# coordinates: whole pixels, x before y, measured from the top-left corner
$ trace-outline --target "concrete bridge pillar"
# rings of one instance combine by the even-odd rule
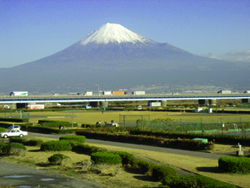
[[[107,108],[108,106],[108,101],[102,101],[101,104],[102,109],[103,108]]]
[[[209,99],[209,105],[214,106],[216,106],[216,99]]]
[[[199,99],[198,102],[199,105],[205,105],[205,99]]]
[[[242,103],[249,103],[249,99],[241,99],[242,101]]]
[[[167,100],[161,100],[161,105],[162,107],[166,107],[167,105]]]

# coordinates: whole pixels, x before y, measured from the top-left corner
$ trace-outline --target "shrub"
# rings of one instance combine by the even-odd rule
[[[6,128],[0,127],[0,128],[0,133],[7,131],[4,129]]]
[[[15,118],[0,118],[0,121],[11,122],[28,122],[29,120],[29,119]]]
[[[175,170],[172,168],[165,166],[160,165],[156,165],[153,169],[152,172],[152,176],[158,180],[160,181],[164,179],[165,177],[170,176],[177,176],[177,174],[176,170]]]
[[[43,140],[39,139],[30,139],[29,142],[28,140],[26,144],[30,146],[41,146],[41,145],[43,142]]]
[[[170,187],[170,188],[174,187],[183,188],[191,188],[189,187],[196,188],[202,188],[200,187],[209,188],[236,188],[236,186],[217,180],[207,177],[200,175],[190,176],[192,175],[183,175],[181,176],[172,176],[166,177],[161,181],[163,185],[166,185]]]
[[[40,120],[37,122],[41,125],[45,127],[54,127],[58,128],[60,124],[62,127],[71,127],[72,125],[72,123],[64,121],[48,120]],[[78,126],[77,123],[73,123],[73,127],[77,127]]]
[[[122,158],[117,154],[114,154],[110,152],[97,152],[92,154],[91,155],[91,160],[94,161],[95,164],[118,164],[122,162]]]
[[[62,136],[58,139],[61,140],[71,140],[83,143],[86,141],[86,137],[85,136],[75,135],[70,135],[66,136]]]
[[[48,159],[50,163],[50,164],[57,165],[61,165],[62,161],[67,158],[70,158],[68,156],[58,153],[59,154],[55,154],[48,158]]]
[[[219,169],[224,172],[231,173],[248,174],[250,173],[250,160],[249,158],[237,157],[220,157],[218,161],[219,165]]]
[[[94,146],[90,146],[86,144],[82,144],[82,143],[78,145],[74,147],[73,146],[73,151],[77,152],[91,155],[93,153],[99,152],[103,151],[101,152],[107,151],[107,149],[101,148]]]
[[[152,175],[152,171],[155,166],[158,166],[155,164],[150,162],[144,161],[139,159],[137,162],[138,168],[141,172],[146,173],[148,175]]]
[[[13,142],[17,143],[20,143],[25,145],[28,141],[26,138],[16,137],[10,137],[9,139],[11,143],[15,143]]]
[[[24,154],[26,150],[26,148],[23,144],[19,143],[9,143],[11,144],[6,144],[6,146],[2,148],[2,152],[7,155],[14,155],[18,156]]]
[[[118,151],[112,151],[111,153],[117,154],[120,155],[121,159],[122,157],[122,164],[125,165],[132,164],[132,161],[136,158],[131,154],[126,152]]]
[[[0,142],[0,154],[3,154],[5,152],[2,150],[6,150],[4,149],[7,145],[7,144],[3,142]]]
[[[69,142],[65,141],[46,141],[48,142],[43,142],[41,145],[41,146],[40,150],[43,151],[71,151],[72,149],[72,147]]]

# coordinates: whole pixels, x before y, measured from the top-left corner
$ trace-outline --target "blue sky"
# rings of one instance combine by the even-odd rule
[[[199,55],[235,60],[250,61],[250,0],[135,0],[106,0],[101,1],[95,0],[0,0],[0,68],[7,67],[11,67],[43,58],[64,49],[78,41],[89,33],[107,23],[118,23],[130,30],[157,42],[163,43],[167,42],[186,51]]]

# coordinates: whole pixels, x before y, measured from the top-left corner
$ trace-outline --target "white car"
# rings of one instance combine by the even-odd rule
[[[17,136],[21,137],[29,135],[28,134],[28,132],[27,131],[15,130],[9,130],[8,132],[4,132],[0,133],[0,137],[5,138],[10,137]]]

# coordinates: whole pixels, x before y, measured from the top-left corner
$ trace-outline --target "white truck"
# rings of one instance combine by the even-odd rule
[[[12,91],[10,94],[10,96],[28,96],[28,91]]]
[[[145,91],[133,91],[132,94],[135,95],[145,95]]]
[[[222,90],[218,91],[218,94],[231,94],[233,93],[229,90]]]
[[[103,91],[102,94],[105,95],[112,95],[112,91]]]
[[[244,93],[250,93],[250,90],[246,90],[248,91],[244,91]]]
[[[27,109],[44,109],[45,107],[45,105],[43,104],[29,104],[31,105],[27,105]]]
[[[93,95],[93,92],[91,91],[87,91],[83,94],[86,96],[90,96]]]

